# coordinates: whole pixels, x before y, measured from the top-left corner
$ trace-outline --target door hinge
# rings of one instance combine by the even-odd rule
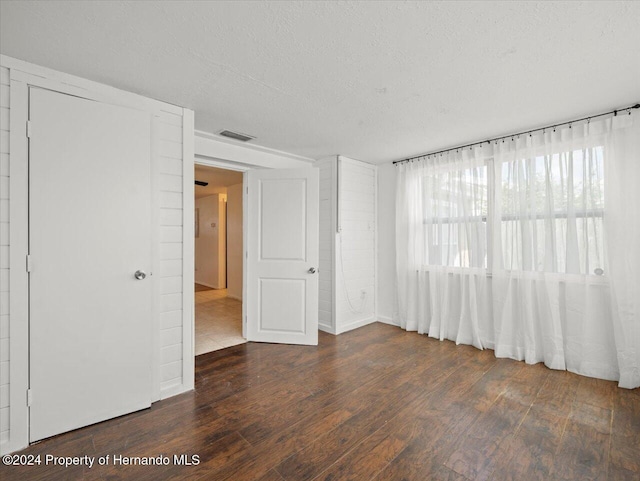
[[[248,195],[249,190],[248,189],[248,185],[246,188],[246,194]]]
[[[31,121],[27,121],[26,124],[26,137],[29,138],[31,137]]]
[[[32,269],[32,262],[31,257],[32,256],[28,255],[26,257],[26,269],[27,273],[30,273]]]
[[[28,388],[27,393],[27,407],[31,407],[33,400],[32,390]]]

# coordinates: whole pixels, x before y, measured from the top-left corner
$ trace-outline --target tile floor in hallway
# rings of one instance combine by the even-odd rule
[[[242,309],[241,301],[227,297],[227,289],[213,289],[196,284],[195,289],[195,354],[198,355],[232,346],[246,342],[242,335],[241,315]]]

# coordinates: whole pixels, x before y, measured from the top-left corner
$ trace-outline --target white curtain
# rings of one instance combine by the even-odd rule
[[[398,164],[396,211],[396,250],[398,297],[398,321],[402,327],[438,338],[495,350],[496,357],[507,357],[532,363],[543,362],[551,368],[568,370],[588,376],[618,381],[621,387],[634,388],[640,385],[640,120],[628,113],[507,139]]]

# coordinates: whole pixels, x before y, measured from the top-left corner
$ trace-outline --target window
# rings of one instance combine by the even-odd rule
[[[596,275],[603,274],[604,184],[603,146],[596,146],[579,150],[572,150],[509,160],[489,159],[482,165],[449,167],[442,165],[424,174],[419,188],[422,193],[425,235],[425,260],[428,265],[449,267],[488,268],[493,254],[497,253],[495,268],[516,271],[530,271]]]
[[[627,114],[519,135],[473,146],[429,154],[397,166],[395,254],[397,287],[397,322],[401,326],[433,337],[495,350],[496,356],[517,359],[604,379],[620,379],[620,387],[640,387],[640,343],[637,337],[638,309],[640,246],[640,124],[636,112]]]
[[[501,164],[499,184],[500,234],[503,268],[510,270],[537,271],[581,274],[602,274],[603,254],[604,179],[603,147],[597,147],[543,155]]]
[[[426,193],[425,200],[425,223],[427,244],[425,257],[430,265],[436,265],[454,267],[487,267],[487,218],[489,205],[488,200],[488,169],[487,164],[450,171],[444,170],[424,177]]]

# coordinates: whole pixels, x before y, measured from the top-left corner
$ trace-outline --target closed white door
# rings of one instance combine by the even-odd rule
[[[319,257],[318,237],[319,213],[319,181],[318,168],[278,170],[253,170],[248,172],[248,210],[247,309],[247,340],[252,341],[295,344],[318,345],[318,278],[317,269]]]
[[[29,102],[30,134],[29,145],[30,363],[30,441],[34,441],[151,406],[151,341],[150,128],[149,114],[37,88],[31,88]]]

